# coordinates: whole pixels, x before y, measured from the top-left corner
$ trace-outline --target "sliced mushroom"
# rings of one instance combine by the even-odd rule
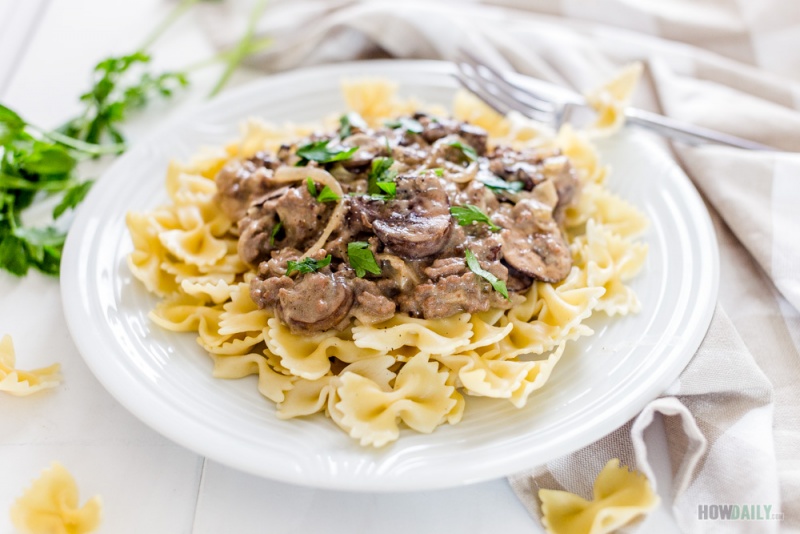
[[[294,332],[319,332],[329,330],[338,326],[348,315],[354,301],[353,292],[344,278],[336,274],[329,275],[317,272],[304,275],[292,287],[280,289],[278,293],[279,303],[277,307],[277,312],[279,316],[290,328]]]
[[[553,283],[562,280],[568,275],[572,265],[571,253],[567,242],[560,228],[552,216],[552,208],[529,197],[518,202],[512,211],[514,223],[511,227],[502,231],[503,245],[503,259],[512,267],[523,274],[546,282]]]
[[[441,181],[434,176],[399,176],[396,181],[396,197],[391,200],[375,200],[368,197],[356,197],[352,199],[351,208],[355,219],[360,221],[366,228],[371,228],[383,244],[393,253],[408,259],[417,259],[427,257],[437,253],[447,244],[452,225],[449,200]]]
[[[385,138],[378,137],[362,133],[350,136],[341,142],[347,147],[358,147],[356,151],[348,158],[341,161],[341,165],[348,170],[355,172],[359,172],[366,171],[371,164],[373,159],[379,156],[388,155]]]

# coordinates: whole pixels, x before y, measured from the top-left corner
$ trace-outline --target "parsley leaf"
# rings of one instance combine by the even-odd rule
[[[492,173],[479,173],[477,179],[481,182],[488,188],[496,192],[505,190],[513,192],[520,192],[524,187],[524,183],[520,181],[515,181],[509,182],[499,177]]]
[[[363,118],[357,112],[350,112],[341,116],[339,122],[340,126],[338,136],[343,139],[352,135],[354,127],[362,131],[366,130],[368,127]]]
[[[322,140],[309,143],[298,148],[296,153],[301,159],[295,166],[302,166],[307,165],[309,161],[315,161],[319,163],[331,163],[348,159],[357,151],[358,147],[347,148],[331,147],[332,140]]]
[[[5,145],[9,143],[19,135],[23,130],[26,124],[24,120],[14,111],[0,104],[0,145]]]
[[[275,225],[274,225],[271,231],[269,240],[269,244],[270,246],[274,246],[276,238],[283,227],[283,223],[284,222],[280,221]]]
[[[384,124],[388,127],[394,129],[401,128],[410,133],[414,133],[418,134],[423,132],[424,128],[420,122],[412,118],[406,117],[401,117],[397,119],[386,121]]]
[[[392,197],[395,195],[396,189],[394,182],[397,175],[397,171],[390,168],[394,163],[394,159],[390,157],[377,157],[373,159],[370,170],[368,174],[368,182],[367,193],[370,195],[382,195],[386,194]],[[391,187],[385,184],[391,184]]]
[[[396,183],[392,182],[377,182],[376,184],[379,189],[383,192],[385,197],[390,199],[396,197]]]
[[[489,282],[495,291],[499,292],[502,296],[509,300],[510,299],[505,282],[499,279],[491,273],[481,268],[477,259],[469,249],[465,249],[465,256],[467,265],[471,271]]]
[[[318,191],[316,185],[312,179],[313,178],[307,177],[307,187],[310,195],[320,202],[335,202],[341,198],[327,185],[320,191]]]
[[[468,160],[473,161],[477,161],[478,155],[475,149],[459,141],[454,141],[447,144],[450,146],[460,150]]]
[[[55,219],[59,218],[66,210],[75,208],[86,196],[94,183],[91,179],[87,181],[77,184],[66,190],[59,204],[54,208],[52,216]]]
[[[491,231],[494,232],[501,230],[501,228],[493,223],[490,218],[477,207],[470,204],[462,206],[450,206],[450,212],[460,226],[466,226],[475,222],[485,223],[489,226]]]
[[[65,148],[58,145],[45,142],[35,141],[31,145],[30,150],[23,154],[18,159],[18,164],[21,169],[27,173],[44,175],[65,174],[70,172],[75,168],[77,161]]]
[[[381,270],[377,263],[373,254],[367,242],[358,242],[348,242],[347,253],[350,265],[355,270],[358,277],[363,278],[367,272],[377,275],[381,275]]]
[[[336,202],[341,198],[327,185],[326,185],[319,194],[316,198],[320,202]]]
[[[12,234],[3,237],[0,241],[0,267],[17,276],[22,276],[27,273],[29,266],[29,262],[27,258],[27,252],[24,240]]]
[[[308,257],[300,261],[295,261],[289,260],[287,263],[287,268],[286,275],[288,276],[296,272],[303,274],[315,272],[325,267],[331,263],[332,257],[329,253],[324,259],[318,260]]]

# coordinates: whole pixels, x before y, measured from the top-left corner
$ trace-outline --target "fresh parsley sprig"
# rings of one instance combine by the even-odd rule
[[[469,249],[465,249],[465,256],[467,265],[472,272],[486,280],[492,285],[493,289],[509,300],[510,299],[506,285],[504,281],[500,280],[492,273],[481,268],[479,263],[476,257]]]
[[[186,72],[165,72],[157,74],[145,70],[152,60],[151,54],[141,51],[137,51],[131,54],[106,58],[95,65],[93,73],[93,83],[91,88],[79,97],[85,106],[82,114],[68,121],[57,131],[65,136],[95,144],[111,141],[115,143],[125,143],[125,138],[119,127],[133,111],[143,108],[155,97],[170,98],[178,89],[188,87],[189,81]]]
[[[327,266],[331,263],[332,257],[329,253],[325,258],[318,260],[308,257],[298,261],[289,260],[287,263],[287,268],[286,275],[289,276],[297,272],[303,274],[313,273]]]
[[[363,278],[367,272],[376,275],[381,275],[381,269],[377,263],[368,243],[360,241],[348,243],[347,250],[348,259],[351,266],[356,272],[357,277]]]
[[[450,206],[450,213],[456,220],[460,226],[466,226],[475,222],[487,224],[492,232],[496,232],[502,229],[493,223],[490,218],[477,207],[470,204]]]
[[[80,160],[106,153],[114,153],[120,148],[116,145],[109,147],[83,142],[62,142],[60,135],[53,135],[25,121],[19,114],[0,104],[0,268],[19,276],[25,275],[31,267],[55,276],[59,271],[59,264],[66,234],[65,230],[52,225],[42,228],[34,228],[23,225],[22,214],[39,196],[62,195],[52,212],[54,223],[70,209],[74,209],[84,198],[93,184],[91,180],[79,181],[75,168]]]

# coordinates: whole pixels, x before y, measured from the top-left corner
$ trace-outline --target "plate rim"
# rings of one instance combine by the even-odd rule
[[[485,472],[436,480],[428,478],[421,484],[418,479],[405,480],[401,477],[394,477],[389,488],[382,484],[380,478],[346,479],[309,479],[267,469],[255,469],[245,461],[215,455],[216,440],[211,435],[209,441],[200,446],[179,435],[161,418],[151,416],[153,407],[161,407],[152,399],[139,399],[135,402],[121,389],[108,386],[120,378],[109,376],[108,368],[103,368],[95,354],[97,349],[92,336],[85,333],[79,316],[71,306],[81,300],[79,279],[81,251],[86,239],[78,239],[91,230],[89,209],[80,209],[77,213],[65,244],[62,264],[61,287],[62,305],[68,328],[82,358],[103,387],[128,411],[160,434],[194,452],[239,470],[279,481],[318,488],[352,491],[412,491],[447,488],[501,477],[545,463],[533,460],[525,467],[511,466],[507,460]],[[339,63],[305,68],[264,77],[229,90],[213,100],[184,109],[152,130],[112,164],[103,174],[100,181],[136,159],[139,153],[163,135],[191,118],[222,107],[256,90],[264,90],[273,85],[333,74],[345,77],[352,73],[389,76],[400,71],[448,73],[453,71],[448,62],[429,60],[371,60]],[[710,262],[703,266],[711,282],[699,313],[702,319],[691,335],[680,340],[679,370],[669,379],[655,380],[631,402],[604,419],[604,423],[583,431],[581,435],[591,434],[592,440],[544,459],[547,461],[582,448],[620,427],[637,414],[649,402],[665,391],[686,367],[702,341],[711,322],[717,299],[719,283],[719,252],[715,232],[707,209],[695,187],[679,166],[649,138],[648,142],[669,160],[684,198],[695,204],[702,218],[704,239],[709,245]],[[89,206],[98,193],[94,187],[86,201]]]

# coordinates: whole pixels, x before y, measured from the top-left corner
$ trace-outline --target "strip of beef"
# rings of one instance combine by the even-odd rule
[[[531,198],[526,198],[518,202],[511,212],[513,223],[502,231],[504,260],[515,269],[525,275],[540,280],[553,283],[562,280],[568,275],[572,265],[572,260],[569,246],[558,224],[552,217],[552,207]]]
[[[218,191],[216,197],[217,203],[228,218],[235,222],[244,217],[253,200],[263,196],[277,186],[269,180],[280,163],[275,157],[260,151],[254,158],[242,161],[235,161],[225,166],[217,175],[215,179]]]
[[[290,247],[302,250],[319,235],[326,224],[333,209],[333,204],[320,202],[313,198],[305,185],[296,187],[284,187],[274,191],[253,202],[245,217],[239,221],[239,236],[238,249],[241,259],[252,266],[269,258],[272,250]],[[272,233],[281,222],[280,232]]]

